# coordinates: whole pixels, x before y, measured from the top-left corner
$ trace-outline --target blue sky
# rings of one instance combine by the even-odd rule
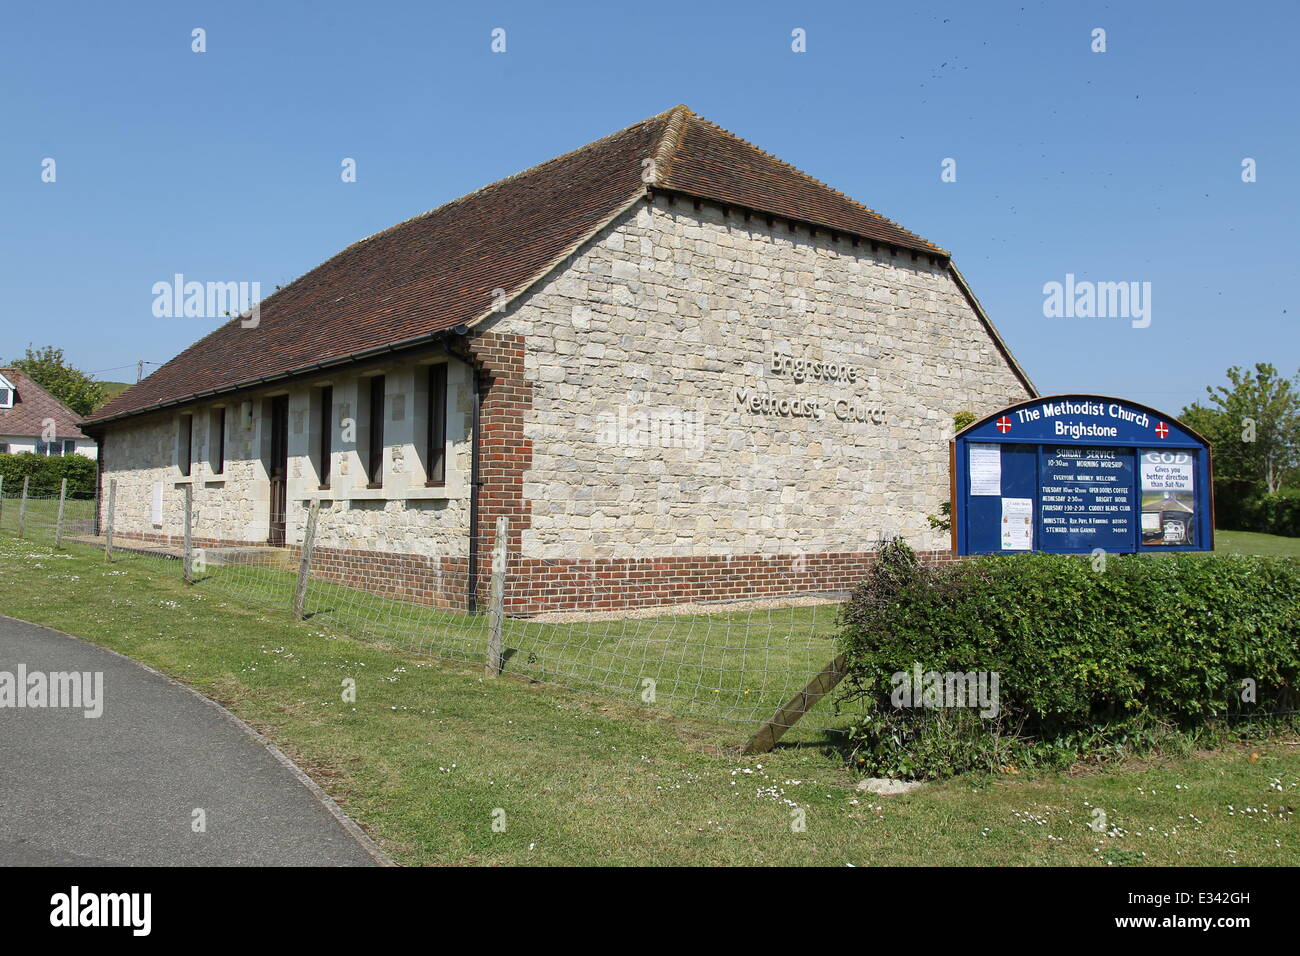
[[[1290,376],[1300,367],[1296,290],[1300,196],[1296,4],[1086,3],[565,3],[173,3],[8,5],[0,32],[0,285],[0,358],[10,359],[29,343],[61,345],[76,364],[107,379],[133,380],[136,359],[163,362],[214,326],[213,319],[155,319],[151,287],[177,273],[202,281],[260,281],[266,295],[363,236],[680,103],[949,249],[1015,354],[1044,393],[1079,391],[1123,396],[1175,412],[1233,365],[1271,360]],[[1151,324],[1140,329],[1124,318],[1045,318],[1043,286],[1069,273],[1079,280],[1151,282]],[[357,182],[340,181],[342,158],[357,159]],[[490,32],[506,29],[507,53],[492,54]],[[1244,157],[1257,160],[1257,182],[1241,182]],[[207,33],[207,53],[190,51],[195,26]],[[791,52],[794,28],[806,30],[807,53]],[[956,159],[957,182],[939,178],[943,159]],[[41,182],[43,158],[57,162],[57,181]],[[1106,53],[1090,51],[1096,27],[1106,29]]]

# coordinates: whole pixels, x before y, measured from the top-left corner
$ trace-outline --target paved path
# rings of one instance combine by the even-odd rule
[[[102,672],[103,714],[89,719],[81,709],[18,709],[0,706],[0,865],[375,865],[376,860],[298,775],[222,709],[131,660],[54,631],[0,616],[0,685],[23,664],[28,672]],[[194,809],[206,812],[206,833],[192,831]]]

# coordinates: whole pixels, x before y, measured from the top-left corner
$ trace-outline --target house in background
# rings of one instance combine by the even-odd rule
[[[26,373],[14,368],[0,368],[0,453],[18,454],[28,452],[48,456],[80,455],[92,458],[97,457],[97,443],[80,430],[82,418],[34,382]]]

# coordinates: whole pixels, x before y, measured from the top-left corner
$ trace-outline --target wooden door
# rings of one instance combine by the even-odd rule
[[[271,546],[283,546],[285,542],[285,524],[287,505],[287,490],[286,486],[288,467],[287,440],[288,422],[288,396],[278,396],[271,399],[270,434],[270,459],[268,466],[270,481],[270,532],[268,542]]]

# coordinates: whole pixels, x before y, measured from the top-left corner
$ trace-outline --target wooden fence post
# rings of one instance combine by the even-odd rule
[[[305,615],[305,602],[320,506],[320,499],[313,499],[308,513],[300,557],[300,561],[293,604],[294,617],[298,620],[303,620]]]
[[[495,677],[502,671],[504,662],[503,631],[508,519],[504,516],[498,516],[492,562],[489,629],[489,639],[487,651],[486,672],[488,676]]]
[[[25,537],[25,522],[28,494],[30,476],[24,476],[21,496],[18,529],[18,537]]]
[[[765,753],[771,750],[784,734],[822,698],[832,690],[844,678],[846,671],[846,659],[844,655],[839,655],[808,683],[804,689],[796,694],[752,735],[742,753],[747,754]]]
[[[105,562],[111,562],[114,515],[117,480],[112,478],[109,483],[109,490],[106,515],[105,532]]]
[[[56,522],[54,546],[57,549],[61,548],[67,486],[67,479],[63,478],[61,482]]]
[[[182,555],[183,569],[183,578],[186,584],[193,584],[192,565],[192,511],[193,497],[191,484],[184,484],[184,497],[183,551]]]

